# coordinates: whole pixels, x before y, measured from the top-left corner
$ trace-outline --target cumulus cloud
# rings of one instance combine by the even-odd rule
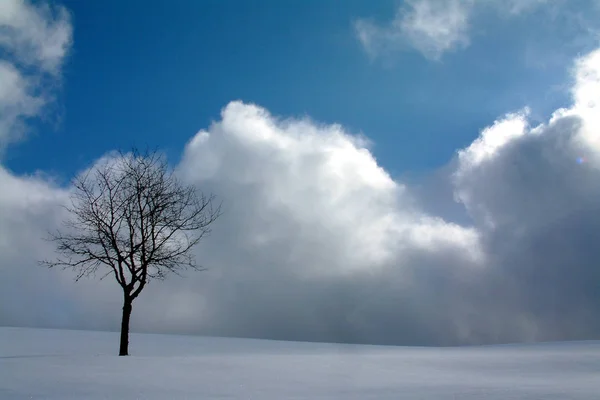
[[[0,7],[0,71],[0,152],[8,144],[20,138],[26,132],[26,121],[41,114],[44,108],[53,98],[53,89],[60,80],[61,68],[72,42],[72,28],[68,12],[62,7],[52,7],[44,3],[36,5],[24,0],[7,0],[1,2]]]
[[[303,236],[305,240],[293,240],[300,244],[310,239],[326,245],[325,255],[346,258],[335,263],[313,262],[314,268],[322,272],[351,271],[357,268],[375,268],[397,258],[399,249],[405,246],[434,247],[442,241],[476,242],[472,232],[463,232],[457,227],[446,227],[443,222],[421,213],[412,200],[405,186],[395,181],[379,166],[361,139],[348,135],[339,125],[319,126],[309,121],[296,120],[278,121],[265,110],[257,106],[234,102],[224,109],[221,122],[213,125],[209,131],[201,131],[186,148],[186,155],[180,168],[199,183],[211,180],[237,182],[236,190],[249,186],[256,187],[254,196],[259,196],[253,210],[260,206],[260,218],[249,224],[260,230],[249,237],[257,237],[256,244],[267,243],[273,238],[280,238],[292,226],[297,226],[291,230]],[[258,233],[264,229],[259,222],[264,219],[267,225],[271,215],[286,215],[287,223],[268,235]],[[309,252],[306,248],[293,248],[293,254],[303,255]],[[235,192],[225,198],[243,198],[243,192]],[[456,235],[446,235],[441,229],[456,229]]]
[[[217,223],[212,235],[197,248],[197,257],[210,270],[149,285],[135,306],[132,325],[138,331],[181,332],[283,339],[392,344],[454,344],[591,338],[600,334],[598,257],[600,152],[598,137],[598,66],[599,50],[577,60],[573,72],[573,105],[557,111],[547,123],[532,127],[526,110],[510,113],[482,131],[479,137],[449,164],[448,185],[439,185],[428,193],[392,179],[374,158],[364,137],[353,135],[338,125],[325,125],[306,119],[280,119],[257,105],[233,102],[224,108],[220,119],[190,139],[176,172],[186,181],[223,198],[225,213]],[[62,217],[52,212],[66,199],[69,189],[58,188],[39,178],[15,177],[3,170],[0,179],[15,188],[0,195],[3,258],[0,321],[5,324],[117,329],[120,305],[117,286],[111,281],[72,283],[68,271],[40,271],[33,261],[53,253],[38,233],[56,226]],[[458,225],[451,216],[424,210],[422,194],[435,192],[441,198],[455,199],[470,218]],[[24,301],[10,301],[26,294]]]
[[[596,52],[578,60],[574,69],[573,106],[557,112],[547,124],[531,127],[526,110],[509,114],[481,132],[480,137],[459,153],[449,178],[454,196],[471,216],[471,225],[458,225],[420,208],[421,200],[410,186],[391,180],[368,151],[368,144],[335,125],[321,125],[305,120],[278,120],[261,107],[235,102],[224,108],[222,119],[190,140],[179,170],[186,180],[226,198],[226,213],[211,239],[199,249],[198,256],[213,268],[203,276],[191,277],[179,291],[157,286],[140,313],[149,315],[158,302],[174,313],[167,317],[174,326],[205,333],[287,339],[406,344],[446,344],[589,338],[599,333],[596,259],[600,256],[593,238],[600,225],[597,215],[600,193],[598,186],[597,112],[592,87],[597,84]],[[152,329],[160,329],[157,318]]]
[[[481,260],[477,232],[426,214],[419,209],[406,186],[393,180],[377,163],[361,138],[348,134],[338,125],[320,125],[307,120],[279,120],[260,107],[234,101],[223,110],[222,119],[207,130],[199,132],[189,143],[179,169],[188,181],[215,192],[225,199],[225,212],[211,240],[219,249],[203,248],[198,256],[214,267],[214,272],[206,274],[205,300],[210,332],[220,334],[335,341],[416,341],[415,333],[425,330],[402,323],[405,315],[414,312],[402,300],[412,288],[411,282],[419,272],[414,270],[414,264],[428,263],[442,275],[457,273],[452,268],[468,269]]]
[[[399,340],[415,342],[424,334],[431,334],[431,341],[445,340],[443,335],[403,323],[403,317],[415,311],[400,301],[411,291],[424,289],[412,287],[419,274],[413,266],[423,263],[431,265],[434,271],[441,262],[467,269],[482,261],[477,232],[422,212],[412,198],[407,187],[391,179],[368,151],[366,139],[348,134],[339,125],[320,125],[308,120],[279,120],[258,106],[234,102],[224,108],[221,120],[195,136],[188,145],[178,171],[182,178],[204,190],[218,193],[225,201],[225,213],[210,239],[198,248],[198,258],[210,268],[208,272],[149,286],[143,302],[138,302],[133,324],[136,329],[177,331],[307,340],[379,342],[393,343]],[[0,320],[24,324],[49,324],[72,327],[117,327],[118,295],[105,283],[87,282],[69,287],[64,283],[73,276],[69,272],[53,271],[36,276],[29,267],[35,257],[51,256],[51,249],[36,235],[11,235],[7,234],[6,246],[16,250],[12,265],[27,269],[6,269],[9,278],[2,282],[18,282],[35,299],[45,298],[45,304],[62,305],[41,319],[34,300],[5,310]],[[56,213],[54,219],[29,219],[22,215],[20,198],[37,195],[38,190],[49,194],[22,210],[35,209],[45,215],[52,215],[69,193],[36,180],[35,185],[6,173],[4,178],[15,183],[14,201],[6,200],[2,206],[5,217],[26,221],[31,230],[42,233],[56,226],[62,215]],[[445,266],[439,268],[440,279],[458,272]],[[27,246],[38,248],[37,252],[21,252]],[[442,314],[440,309],[432,307],[432,312]]]
[[[506,283],[506,288],[514,297],[520,311],[527,314],[538,330],[537,337],[556,339],[563,337],[593,337],[598,334],[599,320],[596,314],[600,304],[597,288],[599,276],[596,261],[600,253],[594,239],[600,226],[598,215],[600,200],[600,143],[598,135],[600,124],[598,105],[599,63],[600,51],[597,50],[577,60],[574,72],[573,103],[571,108],[557,110],[548,123],[537,126],[528,126],[525,112],[510,114],[482,132],[480,138],[467,148],[459,152],[457,169],[454,176],[456,198],[466,207],[479,227],[486,254],[494,254],[490,267],[500,272]]]

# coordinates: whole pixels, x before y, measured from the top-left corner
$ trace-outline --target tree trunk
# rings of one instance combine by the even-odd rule
[[[129,334],[129,329],[130,319],[132,308],[132,301],[129,296],[125,296],[124,301],[122,319],[120,338],[120,345],[119,356],[128,356],[128,348],[129,340],[128,342]]]

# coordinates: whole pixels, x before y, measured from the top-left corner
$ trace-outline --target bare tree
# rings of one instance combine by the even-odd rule
[[[123,290],[123,304],[119,356],[128,355],[129,325],[133,302],[151,279],[163,280],[170,271],[177,274],[183,269],[202,270],[197,264],[191,250],[209,231],[210,226],[220,214],[220,206],[213,207],[214,196],[206,197],[198,192],[195,187],[182,184],[167,165],[165,158],[156,152],[139,153],[135,150],[99,164],[74,180],[70,205],[66,206],[69,217],[64,223],[64,228],[51,235],[50,239],[57,244],[58,259],[42,262],[49,267],[61,267],[77,271],[76,280],[102,272],[101,280],[111,274]]]

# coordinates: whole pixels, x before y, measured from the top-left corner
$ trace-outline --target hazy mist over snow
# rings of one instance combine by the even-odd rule
[[[223,200],[223,213],[210,236],[196,249],[198,260],[209,270],[150,284],[134,305],[132,330],[238,336],[293,340],[420,345],[444,345],[599,338],[600,330],[600,49],[572,61],[571,102],[541,125],[531,123],[528,109],[515,109],[482,127],[478,138],[448,161],[441,176],[419,189],[390,175],[373,156],[368,132],[358,136],[340,124],[274,115],[259,105],[240,100],[227,103],[213,123],[200,129],[182,149],[182,160],[174,166],[182,179]],[[44,175],[20,176],[0,166],[0,325],[97,329],[117,329],[122,297],[115,282],[90,280],[74,284],[70,272],[42,269],[36,261],[53,255],[51,245],[42,239],[47,231],[58,228],[70,187],[61,187]],[[72,27],[67,9],[11,0],[0,3],[0,149],[26,134],[27,120],[42,116],[62,82],[62,69],[69,56]],[[469,43],[468,22],[476,1],[448,1],[443,8],[434,8],[435,1],[408,1],[389,28],[360,24],[364,45],[406,34],[413,46],[433,58]],[[530,12],[546,3],[538,1],[525,8],[523,3],[510,2],[512,14]],[[449,202],[438,210],[458,209],[469,218],[459,218],[451,212],[433,212],[425,204]]]
[[[268,341],[260,340],[138,334],[132,335],[132,357],[113,356],[117,333],[8,328],[0,328],[0,392],[2,399],[104,399],[108,398],[129,399],[249,398],[272,399],[442,399],[493,400],[516,399],[530,400],[558,398],[577,400],[596,400],[600,384],[597,377],[599,367],[600,343],[591,342],[461,348],[434,348],[343,345]]]

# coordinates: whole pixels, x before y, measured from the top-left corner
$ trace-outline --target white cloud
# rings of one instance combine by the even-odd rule
[[[27,119],[40,115],[44,108],[52,99],[52,89],[60,79],[62,65],[71,45],[72,31],[69,14],[63,7],[51,7],[44,3],[33,5],[29,1],[17,0],[5,0],[0,3],[0,50],[5,58],[0,61],[0,150],[4,150],[7,144],[19,139],[25,132]]]
[[[548,211],[544,206],[552,206],[553,213],[569,212],[574,205],[572,197],[581,191],[587,191],[592,182],[581,182],[584,176],[592,178],[600,166],[600,140],[597,133],[600,128],[599,106],[600,94],[600,49],[576,60],[574,71],[573,104],[570,108],[557,110],[547,124],[530,127],[527,120],[527,111],[507,115],[492,126],[483,130],[480,136],[467,148],[458,152],[458,166],[454,176],[457,186],[456,197],[468,207],[488,208],[487,214],[498,218],[503,214],[514,217],[513,223],[523,222],[541,213],[540,218],[548,221]],[[553,193],[561,184],[560,179],[566,187],[558,194]],[[501,204],[507,208],[502,211],[496,207]],[[582,165],[576,161],[580,158],[586,160]],[[479,188],[479,184],[489,186],[485,190]],[[516,213],[518,209],[523,209],[523,215]],[[539,196],[540,202],[533,201]]]
[[[575,79],[575,84],[573,88],[573,93],[575,104],[578,109],[585,108],[598,110],[600,107],[600,50],[596,50],[588,55],[577,60],[574,71]]]
[[[397,47],[401,48],[409,45],[430,59],[439,59],[445,52],[467,46],[469,42],[468,32],[470,16],[473,2],[469,0],[407,0],[398,10],[396,16],[389,26],[381,27],[369,20],[358,20],[354,25],[359,39],[369,54],[376,57],[380,53],[393,50]]]
[[[434,0],[411,0],[406,2],[410,10],[403,13],[398,23],[403,36],[419,51],[428,57],[439,60],[442,54],[450,50],[463,47],[469,44],[468,32],[472,2],[463,0],[438,1]]]
[[[20,63],[29,64],[54,74],[59,74],[61,67],[71,45],[72,35],[72,27],[70,23],[70,16],[64,7],[52,7],[45,3],[34,5],[28,0],[4,0],[0,6],[0,46]]]
[[[218,187],[216,191],[228,199],[244,198],[244,188],[251,188],[255,203],[247,211],[244,203],[238,204],[243,208],[245,223],[257,232],[247,232],[247,238],[252,244],[268,248],[270,242],[288,234],[291,226],[296,233],[289,256],[299,259],[309,253],[323,258],[297,270],[312,269],[325,272],[375,268],[398,259],[402,247],[429,247],[441,242],[454,242],[457,246],[476,247],[476,237],[470,231],[447,227],[443,221],[427,217],[415,207],[405,186],[395,181],[379,166],[360,138],[348,134],[338,125],[320,126],[308,120],[279,121],[257,106],[234,102],[223,109],[222,120],[207,131],[201,131],[187,146],[185,157],[180,168],[189,180],[200,183],[207,181],[237,183],[232,187]],[[277,225],[271,225],[269,234],[263,230],[271,219],[277,219]],[[305,243],[310,243],[311,249],[304,247]],[[322,247],[318,253],[315,246]],[[332,263],[332,258],[340,259]]]
[[[177,324],[212,333],[295,339],[345,340],[387,343],[471,343],[491,341],[574,339],[589,337],[600,330],[600,318],[594,315],[600,300],[594,285],[599,248],[588,236],[600,227],[597,213],[600,196],[597,150],[585,136],[594,131],[596,115],[578,106],[594,84],[595,52],[579,60],[575,69],[574,106],[557,114],[549,124],[531,128],[525,111],[509,115],[482,131],[480,138],[459,153],[453,181],[456,196],[473,217],[473,227],[456,225],[421,210],[411,188],[389,178],[361,142],[338,127],[297,120],[280,121],[259,107],[235,102],[224,109],[221,120],[197,135],[188,145],[180,170],[190,180],[225,197],[227,213],[209,243],[198,255],[215,269],[184,290],[193,304],[201,304],[202,321],[189,323],[190,308]],[[582,165],[576,161],[582,154],[588,160]]]
[[[580,15],[581,10],[571,10],[571,3],[561,0],[405,0],[400,3],[392,20],[386,23],[377,23],[371,20],[362,18],[357,20],[354,25],[356,36],[368,54],[374,58],[413,48],[430,60],[439,60],[447,53],[464,49],[470,46],[475,23],[482,17],[489,16],[489,11],[498,16],[513,18],[524,15],[543,8],[544,12],[537,13],[535,18],[546,18],[547,16],[568,15],[567,20],[577,19],[581,23],[585,19]],[[576,27],[577,30],[588,36],[591,32],[590,24],[586,22],[584,26]],[[586,1],[583,6],[592,10],[594,4]],[[559,22],[554,18],[548,22],[559,26]],[[477,32],[484,32],[486,27],[481,27]]]

